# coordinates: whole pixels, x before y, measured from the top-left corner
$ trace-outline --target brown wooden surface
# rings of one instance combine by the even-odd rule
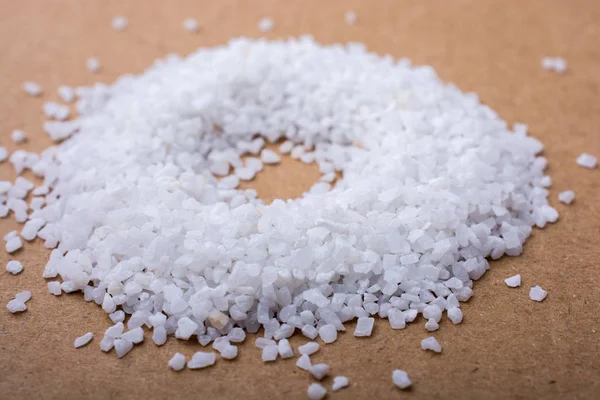
[[[186,54],[198,47],[225,43],[232,36],[260,36],[256,23],[262,15],[275,19],[275,29],[265,36],[277,38],[310,33],[323,43],[361,41],[378,53],[410,58],[417,64],[432,64],[444,80],[454,82],[465,91],[475,91],[507,121],[528,123],[533,135],[543,141],[552,179],[551,202],[560,211],[560,222],[542,231],[535,230],[521,257],[491,262],[492,268],[476,285],[474,297],[464,306],[465,322],[454,327],[445,320],[434,336],[445,346],[441,355],[420,351],[419,342],[427,335],[421,319],[402,331],[391,331],[386,321],[378,321],[372,338],[358,339],[346,332],[335,344],[323,347],[313,360],[330,364],[332,373],[348,376],[352,385],[328,398],[402,398],[425,399],[450,398],[531,398],[592,399],[600,394],[600,170],[585,170],[576,166],[575,159],[583,150],[600,155],[600,2],[596,0],[559,1],[475,0],[268,1],[202,1],[0,0],[0,145],[16,149],[9,136],[12,129],[23,128],[30,137],[24,148],[39,151],[51,143],[41,129],[43,100],[55,99],[58,84],[89,85],[96,81],[111,82],[122,73],[140,72],[156,58],[171,52]],[[84,302],[80,294],[52,297],[40,275],[49,253],[36,241],[12,257],[0,250],[0,399],[164,398],[237,399],[306,398],[306,388],[312,380],[294,365],[295,359],[263,365],[251,336],[234,362],[219,360],[213,369],[173,373],[166,364],[176,350],[189,356],[202,347],[170,338],[164,347],[157,347],[148,339],[121,360],[98,349],[101,335],[110,322],[99,306]],[[270,167],[252,184],[263,198],[298,196],[318,176],[315,170],[288,159],[281,167]],[[18,291],[28,289],[34,294],[26,313],[11,316],[3,306]],[[564,56],[570,64],[565,76],[542,70],[539,61],[546,55]],[[412,390],[402,393],[391,384],[392,369],[405,368],[414,382]],[[19,89],[24,79],[42,83],[46,95],[37,99],[29,98]],[[528,300],[528,288],[538,283],[550,293],[542,304]],[[73,339],[90,330],[97,336],[89,346],[75,351]],[[3,269],[7,261],[14,258],[23,261],[25,272],[13,277]],[[181,25],[185,17],[196,17],[202,26],[198,35],[185,32]],[[577,198],[570,207],[557,203],[558,191],[575,189]],[[122,33],[111,29],[112,16],[127,15],[130,26]],[[523,276],[523,287],[509,290],[502,280],[516,272]],[[102,72],[95,75],[86,71],[85,60],[94,55],[102,62]],[[355,27],[344,24],[344,11],[351,9],[359,14]],[[18,225],[10,219],[0,220],[2,235]],[[6,162],[0,166],[0,179],[15,178]],[[306,340],[297,336],[291,340],[295,346]]]

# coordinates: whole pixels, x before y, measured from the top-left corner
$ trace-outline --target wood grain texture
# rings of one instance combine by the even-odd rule
[[[329,363],[333,374],[347,375],[352,385],[328,398],[490,399],[495,398],[530,399],[535,398],[592,399],[600,393],[600,170],[583,170],[574,163],[579,153],[586,151],[600,155],[600,3],[596,0],[463,0],[445,1],[421,0],[323,1],[313,0],[205,1],[0,0],[0,144],[14,151],[9,132],[23,128],[30,137],[24,148],[39,151],[52,143],[41,130],[43,100],[55,99],[58,84],[89,85],[98,80],[109,83],[123,73],[140,73],[156,58],[172,52],[186,54],[201,46],[222,44],[234,36],[260,36],[256,24],[261,16],[271,16],[276,26],[266,37],[277,38],[311,33],[322,43],[361,41],[377,53],[411,58],[415,64],[432,64],[443,80],[455,82],[463,91],[474,91],[506,121],[528,123],[532,135],[543,141],[553,183],[550,202],[560,211],[560,222],[542,231],[536,229],[525,246],[524,256],[491,262],[492,269],[475,285],[475,295],[464,307],[465,323],[455,326],[444,320],[434,336],[445,346],[441,355],[421,351],[418,344],[427,334],[420,319],[403,331],[392,331],[386,321],[378,321],[372,338],[358,339],[347,333],[315,354],[314,361]],[[41,274],[49,253],[36,241],[12,257],[0,251],[0,397],[6,399],[141,399],[169,397],[207,399],[303,399],[311,379],[294,365],[294,359],[263,365],[252,336],[242,347],[237,361],[218,360],[216,367],[200,371],[171,372],[166,364],[176,350],[190,356],[202,346],[170,339],[164,347],[157,347],[148,339],[121,360],[97,349],[109,320],[99,306],[83,302],[81,294],[50,296]],[[287,160],[281,167],[270,167],[251,184],[264,199],[297,196],[317,179],[316,169]],[[27,312],[11,316],[3,307],[17,292],[26,288],[34,293]],[[541,70],[540,60],[545,55],[566,57],[570,65],[563,76]],[[394,367],[407,370],[413,382],[412,390],[402,393],[392,385],[391,374]],[[19,89],[24,80],[38,80],[46,94],[41,98],[29,98]],[[528,288],[537,283],[550,292],[543,304],[528,300]],[[574,189],[578,197],[570,207],[555,201],[559,190]],[[25,272],[13,277],[3,269],[7,261],[14,258],[23,261]],[[124,32],[115,32],[109,23],[114,15],[127,15],[130,24]],[[73,340],[89,330],[97,336],[87,347],[74,350]],[[194,16],[202,26],[197,35],[183,31],[182,20]],[[92,74],[85,69],[85,59],[96,55],[102,63],[102,73]],[[523,288],[507,289],[502,280],[516,273],[523,275]],[[343,16],[348,9],[357,11],[357,25],[346,26]],[[0,179],[14,179],[14,171],[5,163],[0,166]],[[2,235],[18,226],[10,219],[0,220]],[[291,341],[294,347],[306,341],[297,335]]]

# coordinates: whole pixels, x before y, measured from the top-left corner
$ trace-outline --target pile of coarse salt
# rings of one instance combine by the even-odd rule
[[[9,159],[19,173],[28,168],[44,182],[35,188],[23,181],[3,194],[2,201],[25,225],[28,241],[38,235],[53,252],[42,276],[60,279],[63,292],[83,291],[85,300],[99,303],[120,328],[107,333],[101,345],[107,352],[114,346],[121,357],[140,339],[142,325],[154,328],[153,340],[160,346],[169,334],[184,339],[194,338],[233,358],[237,353],[223,337],[240,328],[253,333],[263,326],[265,339],[281,341],[298,330],[313,340],[318,334],[326,344],[335,341],[345,322],[359,318],[355,336],[370,336],[374,315],[389,319],[393,329],[401,329],[421,312],[435,331],[445,309],[455,324],[463,320],[458,304],[471,298],[473,282],[489,268],[488,259],[519,255],[532,227],[556,221],[558,214],[547,202],[548,191],[543,187],[546,159],[537,155],[544,146],[527,134],[527,126],[517,124],[512,132],[493,110],[479,103],[477,96],[440,82],[431,67],[412,67],[409,62],[368,53],[360,43],[322,47],[308,37],[283,41],[237,39],[222,47],[201,49],[187,57],[170,56],[159,61],[141,75],[120,77],[114,84],[77,89],[79,118],[71,121],[50,121],[44,126],[55,141],[70,138],[38,155],[18,150]],[[263,163],[278,163],[278,155],[263,151],[262,160],[244,161],[242,155],[260,155],[266,142],[285,140],[286,151],[307,163],[316,162],[325,177],[300,198],[264,204],[253,190],[238,190],[239,180],[260,172]],[[188,361],[190,369],[213,365],[215,356],[202,353]],[[279,351],[289,356],[291,349],[274,343],[264,348],[263,358],[274,359]],[[435,339],[425,339],[423,349],[442,351]],[[31,192],[38,201],[31,212],[23,199]],[[394,381],[401,386],[410,384],[406,377],[396,376]],[[180,369],[186,359],[175,358],[170,365]],[[125,313],[132,333],[122,333]],[[123,19],[114,21],[115,29],[124,29]],[[71,100],[72,92],[63,87],[60,92]],[[55,282],[48,291],[61,294]],[[336,171],[343,176],[331,187]],[[11,242],[9,251],[22,246]],[[312,369],[320,377],[323,368]]]

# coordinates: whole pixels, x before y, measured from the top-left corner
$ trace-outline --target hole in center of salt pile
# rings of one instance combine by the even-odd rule
[[[308,164],[303,162],[299,159],[294,159],[288,154],[281,154],[279,151],[279,144],[267,145],[264,148],[275,152],[280,158],[280,162],[276,164],[264,164],[262,170],[257,173],[251,181],[241,181],[239,189],[255,189],[259,198],[268,204],[277,199],[286,200],[301,197],[303,193],[309,191],[312,186],[319,181],[322,175],[316,162]],[[251,156],[247,156],[243,158],[245,163]]]

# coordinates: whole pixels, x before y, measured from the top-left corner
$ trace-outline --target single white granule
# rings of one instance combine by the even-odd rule
[[[109,352],[114,346],[114,344],[115,338],[110,337],[108,336],[104,336],[101,341],[99,346],[102,351],[105,352]]]
[[[311,325],[306,325],[302,327],[301,331],[303,335],[309,339],[314,339],[318,336],[318,332],[317,328]]]
[[[349,380],[347,377],[343,376],[335,376],[333,382],[332,387],[332,391],[337,391],[343,388],[345,388],[349,386]]]
[[[431,332],[435,331],[439,329],[439,325],[437,321],[435,319],[431,318],[430,319],[429,318],[425,324],[425,327],[427,331]]]
[[[25,142],[27,138],[27,137],[24,131],[20,130],[16,129],[18,130],[13,130],[11,134],[11,138],[15,144],[21,144]]]
[[[547,296],[547,292],[538,285],[536,285],[530,289],[529,297],[532,300],[539,302],[543,301],[546,297]]]
[[[411,381],[408,376],[408,374],[403,370],[397,369],[393,371],[392,378],[395,385],[401,389],[405,389],[411,386]]]
[[[74,344],[75,348],[79,348],[86,345],[87,344],[93,339],[94,335],[91,331],[75,339]]]
[[[521,278],[520,274],[516,274],[516,275],[509,277],[504,280],[507,286],[514,288],[515,287],[519,287],[521,284]]]
[[[567,63],[565,59],[560,57],[543,57],[541,62],[542,68],[549,71],[553,71],[561,73],[565,72],[567,68]]]
[[[187,362],[187,367],[191,369],[200,369],[208,367],[214,365],[216,361],[216,357],[215,353],[211,352],[196,352],[192,357],[190,361]]]
[[[129,341],[124,339],[119,338],[114,340],[114,345],[115,351],[119,359],[125,356],[129,351],[131,351],[134,345],[133,343]]]
[[[319,400],[323,399],[326,395],[327,391],[321,384],[317,383],[312,383],[308,388],[307,392],[309,400]]]
[[[298,347],[298,350],[300,354],[305,354],[310,356],[319,350],[319,344],[316,342],[309,342],[305,344]]]
[[[114,325],[106,329],[104,335],[110,337],[115,338],[119,338],[123,332],[124,330],[124,326],[123,322],[119,322]]]
[[[10,273],[14,275],[18,274],[23,271],[23,266],[21,262],[16,260],[12,260],[8,262],[6,266],[6,270]]]
[[[246,337],[246,333],[245,332],[242,328],[236,327],[231,329],[227,335],[227,339],[231,342],[236,343],[240,343],[244,341]]]
[[[270,18],[265,17],[260,19],[258,23],[258,27],[261,32],[268,32],[272,30],[274,26],[274,21]]]
[[[332,324],[326,324],[319,329],[319,337],[327,344],[335,342],[337,338],[337,331],[336,327]]]
[[[21,237],[27,241],[31,241],[36,238],[39,231],[43,226],[47,222],[42,219],[29,219],[24,225],[21,231]],[[28,189],[24,188],[24,190],[29,191]]]
[[[8,159],[8,151],[5,147],[1,146],[0,147],[0,164]]]
[[[296,364],[297,367],[304,370],[309,371],[311,367],[311,363],[310,358],[307,354],[302,354],[298,359],[297,363]]]
[[[371,336],[372,331],[374,324],[374,318],[370,317],[358,317],[357,324],[354,333],[354,337],[366,337]]]
[[[15,299],[20,300],[18,301],[26,302],[30,300],[32,296],[32,294],[30,291],[26,290],[18,293],[15,295]]]
[[[196,19],[192,18],[186,18],[183,22],[183,29],[191,33],[195,33],[199,30],[199,25]]]
[[[248,181],[252,180],[255,176],[257,171],[253,168],[249,167],[239,167],[235,169],[236,176],[241,180],[244,181]]]
[[[99,61],[96,57],[91,57],[86,60],[86,67],[90,72],[95,73],[99,72],[101,68],[101,65]]]
[[[125,314],[123,310],[118,310],[114,312],[110,314],[109,313],[109,317],[114,324],[121,322],[123,322],[125,319]]]
[[[580,154],[576,161],[578,165],[585,168],[592,169],[596,167],[597,165],[597,158],[594,156],[585,152]]]
[[[262,360],[265,362],[269,362],[274,361],[277,359],[279,352],[278,346],[276,344],[274,345],[269,345],[265,346],[262,350]]]
[[[22,87],[25,92],[29,95],[33,97],[36,97],[41,95],[42,94],[42,90],[40,85],[34,82],[30,81],[25,81],[27,82],[24,82]]]
[[[119,31],[123,31],[128,25],[128,21],[126,17],[122,16],[115,16],[112,20],[112,26],[114,30]]]
[[[437,340],[433,337],[429,337],[427,338],[422,340],[421,344],[421,348],[424,350],[429,350],[433,351],[437,353],[441,353],[442,349],[442,347]]]
[[[281,159],[279,155],[273,151],[268,149],[263,149],[261,153],[261,161],[265,164],[276,164],[280,163]]]
[[[329,366],[326,364],[321,363],[321,364],[312,365],[310,368],[310,372],[316,379],[321,380],[327,375],[329,370]]]
[[[548,188],[552,186],[552,180],[550,176],[544,176],[540,181],[540,183],[543,187]]]
[[[64,102],[68,103],[72,103],[75,99],[76,98],[74,90],[69,86],[63,85],[62,85],[58,87],[57,92],[59,96]]]
[[[160,346],[166,343],[167,337],[167,333],[166,329],[164,325],[159,325],[161,326],[156,326],[153,330],[152,340],[156,345]]]
[[[14,299],[10,300],[6,306],[8,310],[12,313],[22,312],[27,309],[26,303],[31,297],[31,291],[24,291],[16,294]]]
[[[294,146],[294,142],[290,141],[285,141],[285,142],[281,144],[279,148],[279,152],[283,154],[288,154],[292,150]]]
[[[52,294],[56,296],[58,296],[62,294],[61,283],[58,281],[51,281],[47,283],[48,290],[50,294]]]
[[[226,344],[221,350],[220,353],[222,358],[229,360],[231,360],[236,358],[238,354],[238,347],[230,344]]]
[[[575,192],[571,190],[566,190],[568,191],[563,191],[558,194],[558,200],[563,203],[569,205],[572,203],[575,198]]]
[[[175,335],[178,339],[182,339],[186,340],[190,338],[192,334],[194,334],[198,328],[198,324],[194,322],[188,317],[183,317],[178,320],[177,325],[177,329]]]
[[[130,330],[124,333],[120,336],[120,338],[128,341],[135,344],[141,343],[144,339],[144,333],[142,328],[141,327],[137,327],[135,328]]]
[[[256,339],[255,344],[257,348],[263,349],[267,346],[276,346],[277,343],[273,340],[272,339],[260,338],[260,337]]]
[[[350,10],[345,12],[344,17],[346,24],[350,25],[354,25],[357,21],[357,14],[353,11]]]
[[[447,311],[447,315],[453,324],[457,324],[462,322],[463,318],[463,314],[462,310],[458,307],[449,307]]]
[[[186,356],[178,352],[173,355],[171,359],[169,360],[168,365],[171,369],[175,371],[179,371],[185,368],[186,360]]]
[[[278,347],[280,358],[285,359],[293,357],[294,353],[292,348],[288,340],[286,339],[281,339],[278,343]]]
[[[19,238],[18,236],[11,239],[6,242],[5,249],[9,254],[14,252],[20,249],[23,245],[20,236]]]

